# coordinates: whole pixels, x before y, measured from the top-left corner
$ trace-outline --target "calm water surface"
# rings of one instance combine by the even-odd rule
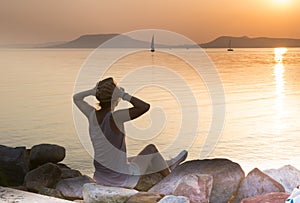
[[[300,124],[298,112],[300,112],[300,49],[296,48],[289,48],[285,51],[270,49],[237,49],[233,53],[229,53],[222,49],[207,49],[206,51],[218,70],[224,87],[226,103],[226,117],[223,131],[216,147],[208,157],[212,158],[219,157],[228,158],[241,164],[244,169],[248,171],[255,167],[263,169],[279,167],[286,164],[290,164],[300,168],[300,143],[299,139],[300,131]],[[0,135],[0,144],[11,146],[19,146],[23,145],[29,147],[41,143],[54,143],[67,147],[67,156],[65,162],[87,174],[91,174],[93,170],[92,159],[82,145],[74,125],[72,113],[72,103],[71,99],[76,78],[81,66],[92,51],[83,49],[1,49],[0,54],[0,75],[1,81],[0,92],[1,96]],[[187,81],[191,84],[191,88],[197,99],[197,105],[199,109],[200,125],[195,141],[189,149],[189,159],[199,159],[200,150],[211,123],[211,104],[209,94],[204,83],[196,77],[192,70],[187,68],[180,60],[166,54],[156,54],[154,59],[145,53],[138,53],[121,60],[112,66],[109,74],[114,76],[118,80],[136,65],[151,64],[158,64],[173,68]],[[180,107],[171,94],[156,87],[142,90],[136,94],[150,103],[152,107],[159,106],[164,109],[167,120],[160,134],[148,140],[139,140],[137,135],[128,136],[127,142],[129,154],[135,154],[146,144],[151,142],[157,144],[160,149],[166,148],[172,141],[180,126]],[[146,127],[150,123],[150,116],[146,115],[134,122],[137,127]],[[162,78],[153,71],[153,80],[167,80],[171,86],[175,81]],[[175,150],[164,154],[167,158],[176,154]],[[126,84],[124,88],[129,89],[131,84]],[[90,143],[87,137],[86,142]]]

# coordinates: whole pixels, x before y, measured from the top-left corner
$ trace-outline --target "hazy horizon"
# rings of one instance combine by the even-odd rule
[[[170,0],[161,1],[155,0],[149,1],[129,0],[125,1],[119,0],[112,1],[94,0],[87,0],[83,2],[75,2],[71,0],[63,0],[58,3],[48,0],[41,2],[37,0],[30,0],[17,2],[13,1],[0,0],[0,44],[35,44],[51,42],[71,41],[82,35],[89,34],[108,34],[115,33],[120,34],[141,29],[163,29],[172,31],[184,35],[189,38],[198,43],[203,43],[208,42],[220,36],[236,36],[283,38],[289,38],[300,39],[300,28],[298,25],[300,1],[296,0],[246,0],[242,1],[230,0],[216,0],[206,1],[186,0],[188,1]]]
[[[94,34],[84,34],[68,40],[64,41],[46,41],[42,42],[26,43],[20,43],[0,44],[0,46],[16,46],[20,45],[20,46],[24,45],[24,46],[45,45],[45,46],[50,45],[57,45],[67,43],[77,39],[83,36],[88,35],[105,35],[101,33],[96,33]],[[231,37],[240,38],[245,37],[253,39],[256,38],[264,38],[288,39],[300,40],[300,36],[299,38],[278,37],[274,37],[262,36],[252,37],[247,35],[237,36],[230,36],[220,35],[215,38],[205,42],[196,42],[194,43],[200,44],[204,44],[209,43],[221,37]],[[108,35],[120,35],[125,33],[105,33]],[[134,39],[133,37],[132,39]]]

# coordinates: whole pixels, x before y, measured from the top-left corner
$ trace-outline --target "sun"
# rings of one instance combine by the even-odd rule
[[[287,4],[291,1],[289,0],[273,0],[275,3],[280,4]]]

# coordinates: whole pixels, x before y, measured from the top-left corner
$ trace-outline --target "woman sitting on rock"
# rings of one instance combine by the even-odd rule
[[[127,159],[125,139],[124,123],[131,120],[138,118],[149,110],[150,106],[149,104],[125,92],[123,88],[118,87],[112,78],[106,78],[98,83],[95,88],[75,94],[73,98],[75,104],[88,119],[89,125],[89,132],[94,150],[94,168],[95,166],[94,178],[97,183],[102,185],[134,188],[139,180],[140,175],[156,172],[160,172],[163,176],[167,176],[173,168],[186,159],[187,155],[187,151],[183,151],[176,157],[167,162],[158,151],[155,145],[151,144],[146,146],[136,157],[131,157]],[[96,96],[101,108],[98,111],[83,100],[88,96]],[[131,103],[133,107],[126,109],[113,111],[121,99]]]

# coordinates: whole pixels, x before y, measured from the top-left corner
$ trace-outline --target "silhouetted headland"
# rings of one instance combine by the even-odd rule
[[[266,48],[285,47],[300,47],[300,39],[280,38],[272,38],[262,37],[254,38],[250,38],[246,36],[240,37],[222,36],[212,41],[207,43],[201,44],[199,45],[203,48],[228,48],[228,42],[231,41],[231,46],[234,48]]]
[[[265,37],[251,38],[245,36],[241,37],[222,36],[212,41],[207,43],[199,44],[200,47],[205,48],[228,48],[228,43],[231,39],[233,49],[234,48],[264,48],[285,47],[300,47],[300,39],[278,38],[269,38]],[[76,39],[69,42],[58,45],[50,46],[56,48],[96,48],[103,43],[108,40],[118,35],[119,34],[100,34],[98,35],[84,35]],[[137,48],[149,47],[149,42],[142,41],[133,39],[125,35],[118,38],[119,42],[116,42],[116,48],[122,48],[126,47],[130,48],[134,48],[133,45]],[[186,45],[179,45],[177,46],[172,46],[171,48],[179,47],[180,48],[186,48]],[[155,45],[158,47],[169,47],[162,45]]]
[[[96,48],[105,42],[117,36],[119,36],[114,42],[114,47],[108,47],[111,48],[145,48],[150,46],[150,41],[145,41],[137,40],[125,35],[115,34],[95,34],[91,35],[83,35],[71,41],[67,42],[51,42],[42,44],[26,45],[10,45],[0,46],[6,48],[88,48]],[[232,48],[264,48],[287,47],[300,47],[300,39],[282,38],[273,38],[263,37],[251,38],[246,36],[240,37],[225,36],[221,36],[207,43],[198,44],[201,48],[227,48],[230,40]],[[175,45],[171,46],[159,44],[156,44],[156,47],[161,48],[193,48],[196,46],[190,45]]]

